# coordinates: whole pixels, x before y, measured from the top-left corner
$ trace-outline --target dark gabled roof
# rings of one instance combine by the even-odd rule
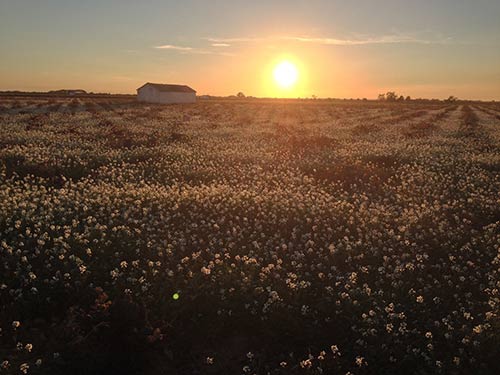
[[[164,84],[152,83],[148,82],[136,90],[139,90],[144,87],[149,85],[161,92],[180,92],[191,93],[195,93],[197,92],[188,86],[184,85],[168,84]]]

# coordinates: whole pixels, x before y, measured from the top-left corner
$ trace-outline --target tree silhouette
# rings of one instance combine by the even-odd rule
[[[390,91],[386,93],[385,98],[386,96],[386,101],[388,101],[392,102],[397,100],[397,95],[394,91]]]

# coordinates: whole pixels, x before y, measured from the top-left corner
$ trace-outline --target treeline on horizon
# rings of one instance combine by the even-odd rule
[[[445,99],[430,98],[412,98],[409,96],[398,94],[394,91],[390,91],[378,95],[377,99],[369,99],[365,97],[361,98],[331,98],[333,97],[321,98],[316,96],[291,98],[265,97],[246,96],[243,92],[239,92],[235,95],[223,96],[211,95],[205,94],[201,95],[197,95],[197,98],[203,100],[280,100],[293,101],[298,100],[313,101],[362,101],[369,102],[378,101],[376,102],[401,103],[409,102],[418,103],[440,103],[444,102],[453,103],[480,102],[496,102],[496,100],[478,100],[460,99],[452,95]],[[82,97],[135,98],[136,94],[99,93],[90,92],[80,89],[59,89],[61,90],[41,91],[30,91],[12,90],[0,91],[0,96],[14,96],[37,97],[41,96],[64,97],[70,97],[75,98]]]

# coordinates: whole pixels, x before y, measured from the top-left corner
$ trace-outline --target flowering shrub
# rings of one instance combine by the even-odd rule
[[[108,102],[88,104],[78,100],[33,106],[38,113],[0,113],[0,373],[92,374],[96,373],[245,374],[306,374],[497,373],[499,349],[500,227],[500,126],[493,107],[395,104],[307,102],[205,102],[184,106],[119,105]],[[66,111],[49,112],[54,105],[70,108]]]

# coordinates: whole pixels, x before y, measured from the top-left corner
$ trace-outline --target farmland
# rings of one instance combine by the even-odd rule
[[[200,101],[195,105],[162,106],[139,104],[127,99],[8,98],[0,102],[0,373],[103,374],[127,373],[164,374],[424,374],[499,373],[500,342],[500,105],[493,103],[387,103],[355,101]]]

